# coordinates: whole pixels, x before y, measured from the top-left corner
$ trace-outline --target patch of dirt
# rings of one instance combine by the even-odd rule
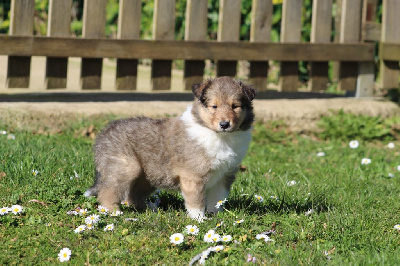
[[[39,128],[45,128],[49,131],[57,132],[69,125],[72,121],[84,118],[98,117],[104,115],[113,114],[120,117],[139,116],[147,116],[156,118],[168,116],[177,116],[181,114],[192,101],[119,101],[117,102],[0,102],[0,120],[12,128],[23,128],[29,130],[36,130]],[[338,110],[342,109],[346,112],[374,116],[388,117],[400,115],[400,109],[398,105],[392,102],[374,99],[336,98],[332,99],[283,100],[255,100],[254,104],[257,121],[283,120],[296,131],[308,130],[312,130],[319,118],[330,114],[332,110]]]

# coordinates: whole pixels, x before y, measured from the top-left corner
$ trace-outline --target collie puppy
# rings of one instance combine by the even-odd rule
[[[251,129],[254,118],[252,101],[256,95],[256,90],[240,81],[227,77],[218,77],[193,86],[195,101],[180,117],[160,119],[153,119],[145,117],[129,118],[111,122],[98,136],[94,146],[96,173],[96,179],[94,185],[85,192],[85,196],[97,196],[100,203],[111,210],[117,210],[120,203],[126,200],[137,208],[146,208],[145,200],[156,188],[180,190],[183,196],[187,212],[190,217],[200,221],[204,219],[206,211],[213,213],[217,212],[216,204],[227,197],[232,183],[238,170],[238,165],[245,155],[251,140]]]

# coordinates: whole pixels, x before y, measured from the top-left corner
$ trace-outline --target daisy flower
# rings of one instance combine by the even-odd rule
[[[113,231],[114,229],[114,224],[110,224],[106,225],[106,227],[104,229],[104,231]]]
[[[388,176],[389,178],[393,178],[395,175],[393,173],[389,173]]]
[[[259,239],[263,239],[266,243],[267,242],[275,241],[273,240],[268,236],[265,234],[257,234],[256,237],[256,239],[261,240]]]
[[[394,229],[399,230],[400,230],[400,224],[396,224],[394,227]]]
[[[170,236],[170,242],[173,244],[179,245],[180,244],[184,241],[184,237],[183,234],[180,233],[176,233]]]
[[[356,140],[352,140],[351,142],[350,140],[349,147],[353,149],[358,148],[359,144],[360,143]]]
[[[186,229],[187,234],[196,235],[198,235],[199,229],[196,225],[188,225],[187,224]]]
[[[86,225],[81,225],[77,227],[74,231],[75,233],[79,233],[83,232],[86,228]]]
[[[213,248],[212,246],[211,251],[216,252],[222,251],[224,248],[224,246],[223,245],[219,245],[214,247]]]
[[[79,213],[81,216],[86,215],[90,212],[86,210],[88,209],[79,209]]]
[[[392,143],[388,143],[387,147],[390,149],[391,149],[395,148],[395,144],[391,142]]]
[[[217,222],[216,228],[218,228],[222,226],[223,225],[223,221],[222,221],[218,223]]]
[[[0,209],[0,215],[4,215],[8,213],[8,211],[9,213],[11,209],[7,207],[4,207]]]
[[[106,206],[99,205],[98,207],[98,211],[102,214],[106,215],[109,211],[108,208],[104,207]]]
[[[0,135],[7,135],[7,131],[0,131]]]
[[[314,213],[314,210],[313,209],[309,209],[306,213],[305,211],[305,216],[312,215],[310,214]]]
[[[123,202],[122,200],[121,205],[129,206],[129,202],[126,200],[124,201]]]
[[[16,139],[15,135],[11,134],[10,133],[7,137],[8,140],[15,140]]]
[[[18,205],[13,205],[11,208],[12,213],[16,215],[16,214],[20,214],[21,213],[23,209],[22,206]]]
[[[250,254],[248,254],[247,257],[247,262],[251,262],[255,263],[256,261],[256,257],[254,257]]]
[[[255,195],[255,197],[259,202],[263,202],[264,200],[264,198],[263,197],[259,195]]]
[[[79,214],[77,211],[73,210],[69,211],[66,213],[69,215],[75,215],[75,216]]]
[[[117,216],[123,215],[123,212],[118,210],[116,211],[111,213],[110,216],[116,217]]]
[[[278,200],[278,196],[270,196],[271,200],[272,199]]]
[[[287,184],[287,186],[293,186],[297,184],[298,183],[294,180],[290,181],[288,181]]]
[[[221,238],[219,234],[214,234],[212,237],[212,242],[216,243],[221,241]]]
[[[86,224],[86,229],[88,230],[92,230],[94,228],[94,224],[90,223],[88,224]]]
[[[362,166],[363,165],[367,165],[371,163],[371,159],[367,158],[363,158],[361,161]]]
[[[230,242],[232,240],[232,236],[230,235],[225,235],[222,237],[222,241],[225,242]]]
[[[244,220],[238,220],[236,221],[232,224],[236,225],[240,224],[244,222]]]
[[[209,243],[213,242],[213,237],[215,233],[215,231],[213,230],[209,230],[204,236],[203,240],[205,241],[203,242],[207,242]]]
[[[209,252],[203,252],[199,260],[199,264],[205,264],[205,260],[208,258]]]
[[[85,219],[85,223],[88,224],[96,224],[98,221],[99,223],[100,217],[101,216],[94,214],[92,215],[91,215],[86,218]]]
[[[400,165],[398,165],[397,168],[398,171],[400,171]]]
[[[39,171],[35,169],[33,169],[32,172],[33,176],[37,176],[39,173]]]
[[[70,260],[71,253],[72,253],[70,249],[68,248],[65,248],[61,249],[58,255],[58,258],[60,262],[70,261],[68,260]]]
[[[324,157],[325,155],[325,153],[323,152],[318,152],[316,156],[319,157]]]
[[[216,205],[214,206],[218,209],[228,200],[226,198],[223,200],[218,201]]]

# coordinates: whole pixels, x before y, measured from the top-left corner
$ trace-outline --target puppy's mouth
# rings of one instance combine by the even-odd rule
[[[227,121],[223,121],[219,122],[219,124],[217,128],[217,132],[231,132],[235,129],[234,128],[231,122]]]

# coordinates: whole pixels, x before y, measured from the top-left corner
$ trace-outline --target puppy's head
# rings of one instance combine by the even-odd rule
[[[199,84],[194,85],[192,89],[195,96],[195,102],[192,109],[192,112],[197,122],[217,132],[230,132],[249,129],[254,119],[254,115],[253,111],[252,102],[256,95],[256,90],[252,87],[229,77],[218,77],[220,78],[211,79]]]

